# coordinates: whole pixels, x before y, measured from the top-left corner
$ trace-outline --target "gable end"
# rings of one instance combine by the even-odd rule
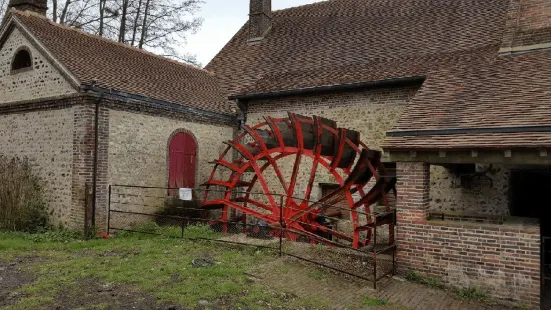
[[[77,89],[70,83],[65,75],[57,68],[53,65],[51,60],[43,51],[36,47],[33,41],[27,37],[23,31],[17,26],[9,26],[6,30],[0,42],[0,105],[22,101],[61,96],[76,93]],[[16,54],[21,51],[27,51],[30,57],[30,66],[14,69],[13,64]]]

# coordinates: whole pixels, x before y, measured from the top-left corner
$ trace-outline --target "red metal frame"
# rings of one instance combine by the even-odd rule
[[[214,161],[214,168],[208,181],[204,184],[207,188],[203,204],[206,208],[220,206],[222,212],[221,221],[228,222],[231,209],[241,211],[240,219],[244,220],[249,216],[262,220],[275,227],[280,225],[280,215],[279,196],[285,196],[281,217],[287,229],[287,237],[296,241],[293,231],[310,237],[318,242],[332,244],[330,240],[320,237],[317,233],[322,232],[350,242],[352,247],[357,248],[371,244],[371,230],[360,224],[359,213],[353,211],[364,205],[366,221],[370,221],[369,213],[371,205],[382,199],[386,210],[390,210],[387,198],[387,193],[394,183],[386,176],[386,171],[380,160],[380,153],[369,150],[363,142],[351,141],[347,136],[347,129],[337,128],[324,124],[321,117],[308,118],[289,113],[289,117],[276,119],[265,116],[265,122],[252,126],[244,126],[244,132],[235,139],[227,143],[227,147],[218,160]],[[353,223],[353,233],[349,234],[329,228],[318,223],[315,218],[338,201],[346,201],[351,213],[351,219]],[[316,173],[320,166],[326,169],[341,187],[315,202],[309,201],[315,181]],[[304,191],[304,199],[294,198],[300,167],[304,157],[310,157],[313,162]],[[267,167],[272,167],[282,187],[282,192],[273,193],[264,174]],[[294,157],[291,179],[286,180],[277,162]],[[213,186],[222,186],[227,189],[223,198],[208,199],[209,190]],[[258,182],[267,203],[256,200],[253,189]],[[229,169],[231,172],[227,180],[218,180],[216,171],[221,168]],[[224,159],[233,148],[241,155],[231,163]],[[332,141],[327,147],[333,147],[333,155],[322,155],[323,142]],[[341,160],[353,161],[344,168],[338,167]],[[372,180],[376,181],[366,195],[364,188]],[[234,192],[245,192],[244,196],[235,198]],[[255,174],[246,181],[247,173],[253,170]],[[351,150],[354,157],[344,157],[346,147],[348,156]],[[367,231],[366,237],[361,240],[361,231]],[[359,195],[360,199],[355,202],[353,194]],[[292,141],[294,145],[286,145],[284,141]],[[358,132],[352,131],[355,140]]]

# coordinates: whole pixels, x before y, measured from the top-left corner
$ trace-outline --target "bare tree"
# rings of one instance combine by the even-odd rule
[[[126,34],[126,27],[128,11],[128,8],[130,0],[122,0],[121,13],[120,26],[118,41],[123,43],[127,40],[125,40]]]
[[[139,20],[141,16],[140,14],[141,12],[142,4],[143,0],[139,0],[138,2],[138,6],[134,19],[132,33],[131,45],[134,46],[136,38],[136,34],[137,34]]]
[[[0,0],[0,18],[3,18],[6,12],[7,7],[8,3],[8,0]]]
[[[143,20],[141,26],[141,33],[138,47],[141,49],[142,49],[144,44],[144,40],[146,36],[146,33],[148,18],[150,10],[150,5],[151,1],[150,0],[146,0],[145,12],[143,17],[142,18]],[[135,17],[138,18],[139,18],[139,16]],[[137,29],[134,30],[137,32]]]
[[[195,33],[200,27],[202,23],[202,19],[193,17],[203,2],[199,0],[146,0],[145,4],[141,1],[137,1],[138,9],[135,14],[129,18],[134,19],[133,28],[131,32],[133,37],[128,40],[133,45],[137,43],[137,48],[144,48],[158,53],[164,56],[174,58],[194,64],[198,64],[194,57],[188,54],[183,54],[179,51],[179,47],[186,42],[186,36],[190,33]],[[139,33],[139,40],[136,38]],[[143,5],[143,14],[141,13]]]
[[[202,19],[195,16],[200,7],[205,2],[202,0],[49,0],[49,18],[58,23],[72,27],[76,27],[88,32],[121,42],[165,56],[198,65],[194,56],[182,52],[182,48],[185,44],[187,35],[196,32],[202,24]],[[0,17],[4,15],[9,0],[0,0]]]

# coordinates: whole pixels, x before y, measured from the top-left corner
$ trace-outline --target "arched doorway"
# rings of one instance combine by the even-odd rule
[[[194,188],[196,179],[197,145],[194,137],[189,132],[179,132],[171,138],[169,146],[169,180],[168,184],[170,188]]]

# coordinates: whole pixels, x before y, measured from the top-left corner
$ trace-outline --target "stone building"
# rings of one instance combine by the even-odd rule
[[[515,303],[540,304],[545,256],[541,241],[551,234],[544,194],[551,186],[550,161],[551,133],[551,2],[544,0],[438,0],[333,0],[272,12],[270,0],[250,0],[250,19],[203,70],[192,67],[51,22],[44,17],[46,5],[42,0],[12,0],[0,32],[0,153],[9,156],[27,156],[47,183],[49,209],[56,223],[80,230],[84,217],[85,183],[93,185],[96,227],[104,227],[108,184],[193,187],[205,180],[213,167],[207,162],[220,156],[222,142],[235,136],[239,123],[227,99],[237,106],[245,124],[257,124],[263,115],[282,116],[288,112],[322,116],[361,133],[361,138],[370,148],[384,151],[384,161],[396,170],[398,181],[397,263],[400,271],[413,270],[462,287],[479,287],[492,296]],[[191,162],[193,174],[171,169],[173,152],[177,162]],[[325,190],[322,186],[329,182],[322,173],[316,180],[314,198]],[[305,173],[297,182],[307,181]]]
[[[218,156],[221,142],[233,138],[235,118],[214,77],[206,71],[52,22],[45,17],[46,0],[13,0],[3,23],[0,34],[0,155],[27,157],[44,182],[48,209],[54,224],[82,231],[86,210],[88,210],[89,225],[94,225],[100,230],[105,230],[108,184],[124,184],[166,187],[193,187],[210,173],[209,160]],[[92,188],[93,203],[91,208],[84,208],[86,183]],[[180,156],[182,148],[190,151]],[[185,166],[177,164],[186,160]]]
[[[551,184],[549,164],[551,89],[551,2],[543,0],[506,0],[484,1],[458,0],[427,1],[405,0],[395,1],[333,0],[272,12],[270,0],[250,0],[250,19],[205,68],[218,77],[224,91],[241,109],[247,124],[257,124],[263,115],[281,116],[290,111],[309,116],[318,115],[335,120],[341,126],[359,131],[363,140],[371,148],[385,151],[384,160],[396,168],[398,180],[398,231],[398,268],[402,271],[413,270],[455,285],[481,287],[492,296],[517,303],[539,305],[543,263],[540,238],[549,237],[545,195]]]

